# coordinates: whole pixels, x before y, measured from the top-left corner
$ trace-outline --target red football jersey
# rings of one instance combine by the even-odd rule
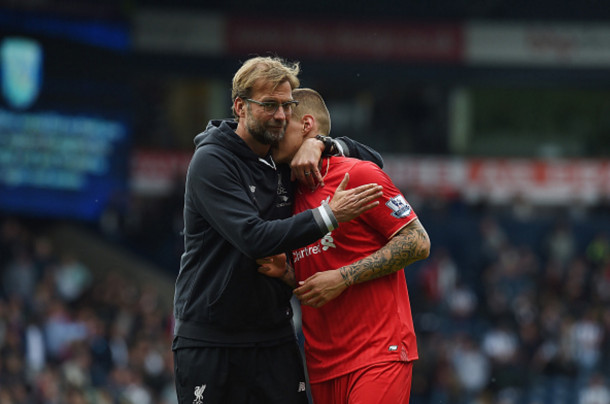
[[[391,361],[410,361],[418,358],[417,348],[404,270],[349,287],[339,296],[318,309],[302,305],[302,320],[305,343],[306,364],[311,382],[320,382],[343,375],[370,364]],[[299,186],[294,208],[294,213],[317,207],[324,201],[329,201],[347,172],[350,176],[347,189],[370,183],[376,183],[383,186],[383,195],[378,206],[347,223],[341,223],[339,227],[317,242],[293,252],[292,260],[295,268],[297,281],[305,280],[317,272],[336,269],[368,256],[383,247],[394,234],[416,218],[416,214],[390,179],[381,169],[372,163],[343,157],[332,157],[324,160],[322,174],[326,185],[313,191],[303,185]]]

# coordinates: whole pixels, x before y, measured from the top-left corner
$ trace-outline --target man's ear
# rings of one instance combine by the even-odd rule
[[[307,114],[303,116],[302,121],[302,127],[303,137],[305,138],[314,130],[315,124],[315,119],[312,115],[308,114]]]
[[[245,118],[245,110],[247,107],[245,101],[244,101],[239,97],[237,97],[234,101],[234,109],[237,115],[241,118]]]

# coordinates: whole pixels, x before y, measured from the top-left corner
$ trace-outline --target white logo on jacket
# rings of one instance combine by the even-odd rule
[[[280,195],[287,194],[287,192],[282,182],[282,177],[281,173],[278,173],[278,179],[277,190],[277,194]]]
[[[282,177],[281,173],[278,173],[277,193],[279,201],[275,206],[279,208],[292,205],[292,200],[291,202],[289,195],[288,197],[288,192],[285,188],[282,182]]]
[[[203,402],[203,394],[207,386],[208,385],[204,384],[200,386],[196,386],[194,390],[195,397],[195,401],[194,399],[193,404],[202,404]]]

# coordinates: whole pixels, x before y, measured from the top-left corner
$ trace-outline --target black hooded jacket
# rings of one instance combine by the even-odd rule
[[[293,192],[289,166],[282,164],[275,166],[269,154],[266,159],[259,158],[235,132],[238,123],[231,120],[214,120],[209,122],[206,130],[195,138],[196,148],[187,173],[184,212],[184,235],[185,251],[181,259],[181,268],[177,279],[174,299],[175,335],[218,345],[245,344],[278,340],[294,334],[290,301],[293,291],[280,280],[258,273],[256,259],[293,250],[314,242],[328,233],[328,228],[318,210],[311,210],[292,216]],[[383,162],[378,153],[350,139],[341,138],[346,154],[372,161],[381,166]]]

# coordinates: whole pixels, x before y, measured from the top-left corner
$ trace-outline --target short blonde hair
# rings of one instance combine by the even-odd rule
[[[262,57],[258,56],[250,59],[246,61],[233,77],[232,88],[232,101],[239,97],[243,99],[251,97],[253,87],[259,79],[272,83],[274,88],[287,81],[290,83],[292,89],[297,88],[300,84],[298,77],[300,70],[299,62],[294,62],[290,63],[278,57]],[[239,119],[232,105],[232,113],[236,119]]]
[[[302,119],[304,115],[309,114],[313,116],[318,124],[319,130],[321,135],[327,136],[330,134],[331,126],[331,119],[329,111],[321,95],[315,90],[308,88],[298,88],[293,91],[293,98],[299,102],[299,105],[295,108],[291,119]]]

